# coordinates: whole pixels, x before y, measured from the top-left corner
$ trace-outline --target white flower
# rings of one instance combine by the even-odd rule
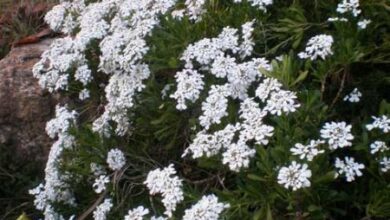
[[[389,150],[389,149],[386,144],[385,142],[381,141],[375,141],[374,143],[370,144],[371,152],[371,154],[374,154],[378,152],[383,152]]]
[[[79,81],[85,86],[90,82],[93,80],[91,71],[87,65],[83,65],[78,67],[74,76],[75,76],[75,79]]]
[[[368,19],[364,19],[360,21],[357,23],[357,24],[360,30],[361,29],[366,29],[367,27],[372,21]]]
[[[337,12],[341,13],[342,14],[349,12],[353,12],[352,13],[356,18],[361,12],[361,10],[359,8],[359,0],[341,0],[337,7]]]
[[[185,213],[183,217],[183,220],[216,220],[220,219],[220,215],[223,211],[225,209],[231,207],[227,204],[218,202],[218,198],[215,195],[211,194],[212,195],[203,196],[202,199],[195,204],[189,209],[185,210]]]
[[[162,202],[167,210],[163,213],[169,217],[172,217],[172,212],[176,210],[177,204],[181,202],[184,198],[182,188],[182,180],[176,176],[176,171],[173,167],[173,164],[171,164],[162,170],[160,169],[156,169],[149,172],[146,179],[144,183],[149,190],[151,195],[160,194],[163,196]]]
[[[390,170],[390,158],[386,157],[384,157],[380,162],[381,167],[382,165],[381,171],[384,172],[388,172],[386,171]]]
[[[176,19],[180,20],[184,17],[185,11],[186,10],[182,9],[180,10],[174,10],[171,12],[171,16]]]
[[[142,206],[140,206],[136,208],[128,211],[128,213],[125,217],[124,220],[143,220],[145,215],[149,214],[149,210],[146,208]]]
[[[348,19],[343,17],[331,17],[326,21],[331,22],[348,22]]]
[[[109,168],[115,171],[119,170],[126,164],[126,160],[125,156],[121,150],[117,149],[112,149],[108,152],[107,157],[107,161],[106,159],[108,166],[109,164]]]
[[[111,199],[105,199],[103,203],[96,207],[95,211],[93,213],[94,220],[105,220],[107,219],[107,215],[110,211],[113,206],[112,201]]]
[[[93,183],[93,188],[95,192],[99,194],[105,190],[106,189],[106,185],[109,181],[109,177],[105,176],[106,175],[102,175],[100,176],[96,179],[95,180],[94,185]]]
[[[348,125],[344,122],[327,122],[320,131],[321,135],[322,138],[327,140],[327,144],[328,143],[331,150],[334,150],[338,148],[342,148],[350,146],[352,146],[352,145],[351,141],[355,138],[354,137],[351,133],[352,126]]]
[[[356,176],[361,176],[363,175],[361,171],[361,170],[365,168],[364,164],[360,164],[356,162],[355,163],[355,159],[351,157],[345,157],[345,159],[343,160],[338,159],[340,158],[336,158],[335,167],[338,168],[338,174],[342,175],[343,173],[345,176],[347,181],[350,182],[354,181]]]
[[[237,142],[239,143],[233,143],[227,147],[227,150],[222,154],[223,158],[222,163],[228,165],[231,171],[238,172],[243,168],[245,168],[249,167],[250,158],[254,156],[256,152],[254,149],[250,149],[248,145],[247,145],[242,141]]]
[[[361,92],[360,92],[356,87],[351,93],[345,96],[343,100],[346,101],[348,101],[352,103],[356,103],[360,101],[360,99],[362,96]]]
[[[287,189],[291,187],[293,191],[295,191],[301,188],[310,187],[311,183],[310,183],[309,179],[312,175],[311,171],[308,168],[307,170],[308,166],[307,164],[300,164],[294,161],[293,161],[290,166],[286,167],[282,167],[279,171],[278,176],[278,183],[282,185]]]
[[[90,96],[90,91],[88,89],[84,89],[80,91],[79,95],[79,99],[82,100],[88,99]]]
[[[199,97],[201,90],[203,90],[204,83],[202,79],[204,77],[195,70],[187,69],[184,70],[176,73],[176,76],[175,76],[177,84],[177,89],[175,93],[171,95],[171,99],[172,98],[176,99],[178,103],[176,107],[177,107],[178,110],[184,110],[187,108],[186,101],[187,100],[191,102],[195,102]]]
[[[314,157],[320,154],[326,152],[323,150],[319,150],[317,146],[326,142],[319,140],[310,140],[310,144],[306,145],[304,145],[300,143],[295,144],[295,147],[290,149],[293,155],[299,155],[300,160],[301,159],[305,159],[305,157],[308,161],[312,161]]]
[[[323,34],[312,37],[308,42],[304,52],[299,53],[298,55],[301,59],[305,59],[310,58],[311,60],[315,60],[319,57],[324,60],[328,56],[333,54],[331,47],[332,47],[334,41],[332,36]]]
[[[300,104],[296,103],[296,101],[297,97],[295,92],[288,91],[282,90],[277,90],[279,91],[275,91],[271,92],[270,98],[267,100],[267,104],[264,110],[265,110],[271,113],[271,114],[281,116],[282,112],[286,113],[295,112],[298,107],[300,107]]]
[[[380,129],[383,131],[381,132],[388,133],[390,130],[390,118],[389,118],[385,115],[384,115],[377,117],[373,116],[371,117],[375,120],[370,124],[367,124],[366,126],[367,130],[371,131],[371,130],[375,128]]]
[[[64,2],[64,3],[54,6],[45,16],[45,22],[48,23],[50,28],[55,31],[59,31],[62,26],[64,18],[66,14],[67,10],[70,6],[71,5],[67,2]]]

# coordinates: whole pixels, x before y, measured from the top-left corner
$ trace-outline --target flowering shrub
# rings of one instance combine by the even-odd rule
[[[374,0],[307,1],[237,0],[228,1],[162,0],[112,0],[92,1],[77,0],[61,2],[44,17],[52,29],[64,33],[64,37],[56,40],[32,70],[42,87],[53,93],[60,93],[67,97],[67,105],[58,105],[55,118],[47,124],[47,133],[56,140],[49,155],[44,182],[30,191],[35,197],[34,203],[47,219],[130,219],[322,219],[390,217],[389,156],[390,105],[386,102],[388,83],[385,79],[388,48],[389,15],[386,3]]]

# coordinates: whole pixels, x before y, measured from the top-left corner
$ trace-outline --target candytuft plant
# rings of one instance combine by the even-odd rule
[[[62,2],[45,15],[45,20],[54,31],[61,32],[66,36],[56,39],[32,70],[42,87],[52,93],[60,93],[68,98],[68,103],[57,106],[55,117],[47,123],[46,131],[55,141],[51,149],[42,184],[31,190],[36,208],[42,212],[45,219],[209,219],[365,219],[390,217],[389,176],[390,108],[387,91],[389,84],[387,71],[389,52],[389,4],[376,0],[304,1],[240,0],[106,0],[98,1],[76,0]]]

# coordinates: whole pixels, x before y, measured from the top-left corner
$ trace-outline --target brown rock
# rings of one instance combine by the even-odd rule
[[[47,39],[37,43],[24,45],[20,47],[13,48],[9,54],[0,61],[0,143],[14,150],[14,152],[23,158],[31,160],[44,161],[51,144],[51,140],[45,133],[45,126],[47,121],[51,119],[54,110],[55,102],[51,95],[41,89],[37,83],[37,79],[33,77],[32,70],[33,65],[38,62],[43,51],[49,48],[53,39]]]

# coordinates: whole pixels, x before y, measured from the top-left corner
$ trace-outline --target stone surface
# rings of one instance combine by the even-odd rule
[[[24,45],[19,47],[13,48],[9,54],[0,61],[0,144],[10,148],[18,155],[29,160],[44,161],[51,144],[51,140],[45,133],[45,127],[46,123],[52,116],[54,111],[55,101],[50,94],[42,90],[39,86],[36,79],[33,77],[32,70],[33,65],[39,60],[41,53],[50,46],[52,39],[46,39],[36,43]]]

